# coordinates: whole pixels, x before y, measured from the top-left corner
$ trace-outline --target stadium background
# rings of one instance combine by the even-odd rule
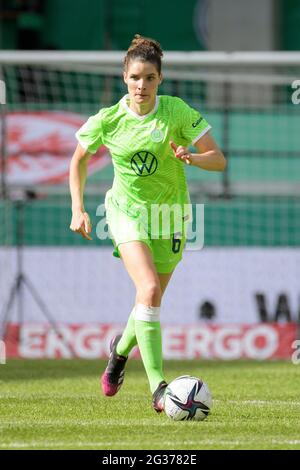
[[[89,1],[89,7],[82,1],[18,1],[2,1],[1,5],[1,76],[6,84],[6,107],[2,106],[2,152],[6,157],[6,171],[2,173],[0,211],[0,308],[2,335],[6,333],[7,353],[23,357],[101,357],[106,356],[111,335],[123,325],[131,308],[133,289],[120,263],[111,256],[110,240],[100,241],[94,232],[93,240],[89,245],[80,237],[69,231],[70,203],[66,180],[67,165],[76,144],[73,133],[88,116],[117,101],[125,92],[118,60],[109,66],[94,59],[83,63],[85,53],[78,53],[75,60],[68,58],[66,51],[113,51],[125,51],[135,31],[157,38],[166,52],[166,67],[168,51],[241,51],[238,62],[234,64],[229,56],[219,63],[191,65],[188,61],[170,67],[159,93],[178,95],[200,110],[212,126],[214,135],[230,163],[224,175],[205,173],[193,168],[187,168],[193,203],[205,203],[205,249],[199,252],[188,252],[167,292],[164,306],[165,358],[218,358],[225,359],[291,357],[292,341],[296,338],[299,313],[299,252],[300,160],[299,107],[292,102],[292,81],[300,78],[300,61],[284,63],[272,56],[271,51],[298,51],[300,46],[299,16],[300,8],[298,1],[264,1],[259,20],[256,16],[257,3],[228,1],[226,7],[222,1],[173,1],[171,10],[167,2],[151,1]],[[113,171],[104,149],[92,168],[86,191],[86,207],[92,217],[95,231],[98,221],[96,211],[112,181]],[[19,290],[8,313],[9,294],[17,273],[17,244],[23,256],[22,268],[44,305],[37,303],[26,284]],[[242,51],[265,51],[266,62],[245,61]],[[43,51],[38,62],[34,63],[33,55],[25,55],[30,51]],[[51,54],[58,52],[57,64],[51,60]],[[47,326],[49,319],[60,335]],[[40,127],[42,120],[49,121],[49,126]],[[255,18],[255,35],[251,18]],[[46,162],[37,168],[43,157]]]

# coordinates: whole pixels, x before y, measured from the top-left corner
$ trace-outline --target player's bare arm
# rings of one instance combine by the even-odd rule
[[[199,152],[200,153],[191,153],[187,147],[181,146],[177,146],[173,141],[169,142],[172,149],[176,158],[181,159],[185,164],[196,166],[202,169],[210,171],[224,171],[226,167],[226,160],[222,152],[219,148],[214,139],[208,131],[207,133],[198,140],[194,145]]]
[[[69,183],[72,202],[72,218],[70,226],[70,230],[80,233],[86,240],[93,240],[89,235],[91,232],[91,224],[89,216],[84,207],[83,196],[87,175],[87,167],[91,154],[84,149],[78,144],[71,161]]]

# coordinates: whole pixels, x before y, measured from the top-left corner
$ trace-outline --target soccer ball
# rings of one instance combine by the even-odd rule
[[[166,390],[165,397],[164,410],[167,416],[173,420],[177,421],[186,420],[192,420],[201,421],[205,419],[209,413],[212,406],[212,397],[209,389],[206,383],[205,383],[200,379],[192,376],[184,375],[173,380],[168,386]]]

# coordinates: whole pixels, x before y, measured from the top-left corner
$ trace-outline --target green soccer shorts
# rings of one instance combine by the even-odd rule
[[[119,248],[120,244],[132,241],[140,241],[145,243],[151,251],[154,263],[158,273],[171,273],[175,268],[182,258],[182,255],[186,239],[186,225],[184,221],[182,223],[182,231],[170,234],[169,238],[151,238],[151,236],[145,228],[141,226],[140,222],[117,207],[108,193],[105,201],[106,213],[106,221],[108,225],[110,236],[114,245],[113,256],[121,258]]]

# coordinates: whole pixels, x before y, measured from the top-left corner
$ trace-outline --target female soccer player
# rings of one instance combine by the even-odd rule
[[[157,95],[158,87],[162,83],[161,60],[163,54],[159,42],[136,34],[124,59],[124,80],[129,92],[115,105],[101,110],[84,124],[76,134],[78,144],[70,165],[70,188],[72,200],[72,213],[71,230],[78,232],[86,239],[90,240],[91,226],[90,219],[84,208],[83,195],[87,172],[88,158],[103,144],[110,150],[115,172],[113,186],[106,196],[106,217],[115,248],[115,255],[121,257],[126,269],[136,288],[136,297],[134,306],[123,334],[115,337],[111,344],[109,361],[101,380],[103,393],[107,396],[115,395],[123,384],[125,363],[133,347],[138,344],[151,389],[153,408],[158,412],[163,411],[163,402],[166,386],[162,366],[162,346],[160,322],[160,310],[162,297],[176,266],[181,259],[185,240],[185,221],[187,217],[186,208],[189,203],[189,197],[183,164],[193,165],[205,170],[223,171],[226,165],[225,158],[209,132],[210,126],[200,114],[179,98]],[[171,222],[168,235],[159,229],[155,237],[145,220],[152,220],[154,211],[163,204],[171,207],[176,203],[182,210],[180,231]],[[190,153],[188,146],[192,143],[200,153]],[[138,217],[141,213],[150,217]]]

